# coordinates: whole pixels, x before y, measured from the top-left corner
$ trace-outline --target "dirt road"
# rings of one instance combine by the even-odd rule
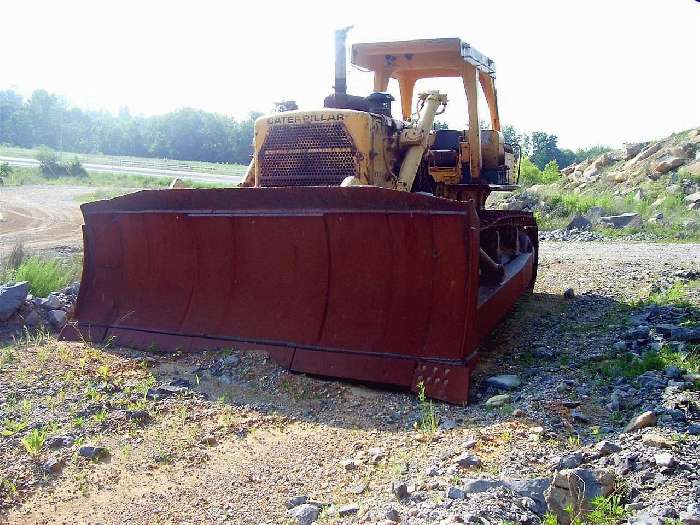
[[[27,251],[34,252],[47,250],[64,253],[71,253],[81,249],[82,241],[81,227],[82,219],[79,207],[80,196],[93,192],[95,188],[87,187],[25,186],[18,187],[0,187],[0,258],[4,257],[16,244],[21,242]]]

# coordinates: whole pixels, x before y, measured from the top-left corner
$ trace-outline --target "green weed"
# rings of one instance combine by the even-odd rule
[[[46,438],[47,433],[43,430],[37,428],[33,428],[26,436],[21,439],[21,442],[27,451],[30,455],[35,456],[39,454],[43,448]]]
[[[3,421],[2,429],[0,429],[0,435],[4,437],[9,437],[14,435],[24,430],[28,425],[26,421],[16,421],[8,418]]]
[[[103,380],[104,381],[108,381],[110,376],[110,371],[109,366],[105,364],[98,367],[96,371],[99,378]]]
[[[620,522],[627,514],[621,502],[621,496],[617,494],[613,494],[607,498],[600,496],[593,499],[591,503],[593,508],[590,513],[586,516],[586,521],[593,525],[614,525]]]
[[[555,514],[549,512],[545,514],[543,518],[542,525],[558,525],[558,520]]]
[[[32,410],[32,402],[30,399],[26,398],[19,402],[19,408],[22,415],[26,417],[29,416]]]
[[[687,292],[692,288],[696,288],[700,285],[700,281],[696,280],[686,283],[681,281],[677,281],[664,291],[650,294],[648,298],[638,301],[636,305],[638,307],[653,305],[665,306],[670,305],[685,308],[689,308],[694,309],[694,306],[687,296]]]
[[[104,398],[103,394],[96,389],[91,383],[86,388],[84,393],[84,397],[88,400],[94,402],[100,402]]]
[[[420,418],[417,424],[418,428],[423,432],[430,433],[436,432],[438,425],[438,418],[436,414],[432,400],[428,400],[426,396],[424,383],[421,381],[417,384],[418,392],[418,397],[420,414]]]
[[[0,354],[0,371],[4,369],[8,365],[16,361],[17,359],[14,349],[11,347],[3,348]]]
[[[17,493],[17,488],[15,483],[6,478],[0,478],[0,489],[4,492],[9,493],[7,494],[13,495]]]
[[[498,407],[498,408],[502,415],[508,416],[512,415],[515,410],[514,404],[510,403],[505,403]]]
[[[96,413],[92,416],[92,419],[95,423],[100,424],[106,421],[108,417],[108,413],[106,409],[102,409]]]

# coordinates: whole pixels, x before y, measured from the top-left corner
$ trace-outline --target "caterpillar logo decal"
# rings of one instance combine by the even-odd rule
[[[342,121],[344,120],[344,115],[339,113],[338,114],[328,113],[314,113],[310,114],[282,115],[271,117],[267,120],[268,125],[283,125],[311,123],[333,122]]]

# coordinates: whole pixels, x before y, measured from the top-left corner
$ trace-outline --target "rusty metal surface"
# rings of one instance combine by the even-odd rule
[[[467,401],[470,371],[475,364],[476,348],[487,332],[529,285],[533,263],[530,258],[524,269],[479,304],[478,266],[480,221],[472,204],[369,187],[339,188],[307,187],[145,191],[113,199],[83,205],[85,255],[84,272],[75,315],[80,334],[66,330],[64,337],[83,337],[96,341],[113,338],[117,344],[152,350],[237,348],[264,350],[284,366],[296,371],[401,385],[415,389],[420,380],[430,396],[456,403]]]
[[[221,190],[148,191],[82,206],[85,222],[85,266],[75,316],[82,331],[116,338],[118,343],[141,348],[188,350],[225,347],[279,349],[275,357],[295,370],[412,386],[416,362],[431,362],[465,368],[475,342],[478,219],[471,205],[375,188],[245,188]],[[440,396],[455,401],[466,400],[466,391],[453,396],[448,392]]]

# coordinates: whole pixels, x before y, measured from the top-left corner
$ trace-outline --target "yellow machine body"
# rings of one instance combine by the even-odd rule
[[[345,178],[354,176],[363,184],[396,189],[395,168],[400,155],[397,145],[397,123],[387,117],[366,112],[343,109],[327,109],[311,111],[293,111],[263,116],[255,122],[255,186],[277,186],[340,185]]]

